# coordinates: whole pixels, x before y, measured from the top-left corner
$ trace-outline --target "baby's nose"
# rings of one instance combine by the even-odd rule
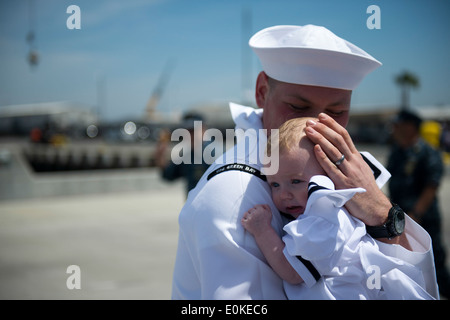
[[[283,189],[281,193],[281,198],[284,200],[292,199],[293,195],[289,190],[285,189]]]

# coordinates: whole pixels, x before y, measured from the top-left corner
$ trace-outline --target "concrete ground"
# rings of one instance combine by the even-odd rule
[[[29,167],[20,152],[21,144],[3,143],[0,147],[1,155],[0,160],[0,299],[170,299],[172,273],[176,251],[178,231],[177,217],[185,199],[184,182],[167,183],[161,180],[158,170],[149,168],[89,171],[36,174]],[[79,267],[81,289],[67,289],[76,275],[69,267],[74,265]]]
[[[65,197],[0,202],[0,299],[170,299],[171,280],[176,250],[178,231],[177,218],[184,201],[184,189],[180,183],[172,186],[148,191]],[[68,290],[66,282],[73,272],[67,273],[67,268],[72,265],[78,265],[80,270],[81,289]]]

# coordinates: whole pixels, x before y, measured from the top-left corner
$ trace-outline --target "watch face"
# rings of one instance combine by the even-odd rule
[[[399,235],[403,233],[405,224],[405,218],[404,213],[401,209],[397,209],[395,212],[393,219],[395,231],[396,231],[397,235]]]

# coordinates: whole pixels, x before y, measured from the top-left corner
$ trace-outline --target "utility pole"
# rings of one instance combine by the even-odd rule
[[[241,98],[243,104],[247,104],[251,101],[250,94],[252,86],[252,58],[251,51],[248,45],[248,41],[251,35],[252,29],[252,13],[250,8],[246,7],[242,7],[241,16],[241,35],[242,39],[241,58]]]

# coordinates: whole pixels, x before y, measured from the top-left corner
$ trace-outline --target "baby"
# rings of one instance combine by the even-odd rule
[[[298,118],[287,121],[279,128],[279,171],[275,174],[266,176],[271,189],[273,202],[280,213],[289,215],[293,220],[284,227],[285,234],[282,240],[271,225],[272,212],[267,204],[258,205],[245,212],[241,221],[244,228],[253,235],[257,244],[270,266],[284,281],[285,290],[289,299],[433,299],[423,287],[425,282],[419,284],[410,279],[420,271],[416,267],[387,256],[379,251],[378,242],[367,235],[364,223],[350,215],[343,206],[355,193],[366,192],[361,188],[334,190],[334,183],[328,178],[315,157],[313,150],[314,145],[306,136],[305,131],[307,118]],[[368,154],[365,155],[376,165],[378,162]],[[266,150],[270,151],[272,146],[268,145]]]

